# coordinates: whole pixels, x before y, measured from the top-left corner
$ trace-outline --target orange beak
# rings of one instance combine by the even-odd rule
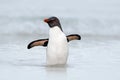
[[[44,19],[44,22],[48,23],[46,22],[50,21],[48,19]]]

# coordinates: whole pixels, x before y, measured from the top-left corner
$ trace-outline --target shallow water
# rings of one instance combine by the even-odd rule
[[[50,1],[50,0],[41,1],[43,0],[22,0],[18,1],[14,0],[9,1],[7,0],[0,0],[0,46],[0,80],[120,80],[120,52],[120,26],[120,9],[119,11],[120,5],[120,1],[116,0],[111,0],[107,1],[103,0],[98,1],[92,0],[88,1],[88,0],[83,1],[77,0],[65,1],[61,0],[57,2],[54,0]],[[49,28],[47,24],[43,22],[43,19],[52,15],[58,16],[62,24],[62,27],[66,35],[73,33],[81,34],[82,40],[78,41],[73,41],[69,43],[69,56],[68,61],[66,66],[59,66],[49,67],[45,65],[46,59],[46,47],[35,47],[29,50],[27,49],[27,45],[32,41],[38,39],[47,38],[48,36]],[[52,5],[51,4],[56,2],[56,4]],[[46,8],[46,5],[51,6]],[[65,4],[69,2],[69,4]]]
[[[82,35],[82,40],[80,41],[74,41],[69,43],[69,57],[67,65],[63,67],[64,66],[58,66],[50,67],[46,66],[45,61],[46,60],[45,57],[46,48],[40,47],[36,47],[30,50],[29,51],[26,47],[29,42],[31,39],[27,37],[22,37],[22,39],[20,39],[16,36],[11,36],[15,39],[10,39],[10,38],[6,36],[7,38],[6,40],[5,38],[0,47],[0,80],[10,80],[8,79],[14,80],[18,79],[17,80],[25,79],[34,80],[32,79],[38,80],[42,79],[47,80],[72,80],[76,80],[80,79],[85,80],[102,80],[100,79],[105,80],[119,80],[120,78],[119,73],[120,75],[120,56],[119,51],[120,53],[119,45],[120,47],[120,43],[119,39],[115,39],[107,37],[93,36],[90,37]],[[2,38],[1,41],[3,40]]]

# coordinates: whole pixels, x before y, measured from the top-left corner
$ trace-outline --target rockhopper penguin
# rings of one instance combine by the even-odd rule
[[[79,40],[81,39],[80,35],[76,34],[73,34],[66,36],[63,32],[60,22],[57,17],[51,17],[47,19],[44,19],[44,22],[48,23],[49,27],[50,27],[49,34],[49,38],[47,39],[41,39],[33,41],[29,44],[27,48],[29,49],[35,46],[42,46],[47,47],[46,56],[46,64],[49,65],[65,65],[67,61],[68,55],[68,42],[74,40]]]

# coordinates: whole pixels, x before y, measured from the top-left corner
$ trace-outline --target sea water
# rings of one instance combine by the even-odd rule
[[[0,80],[120,80],[120,34],[120,9],[120,1],[116,0],[83,0],[85,1],[77,0],[58,0],[60,1],[52,0],[18,0],[0,0]],[[69,54],[68,61],[66,66],[54,66],[50,67],[46,66],[46,47],[39,46],[33,48],[28,51],[27,46],[31,41],[38,39],[48,38],[49,26],[42,20],[51,16],[55,16],[59,18],[64,32],[66,35],[73,34],[80,34],[82,39],[79,41],[75,41],[69,42]]]

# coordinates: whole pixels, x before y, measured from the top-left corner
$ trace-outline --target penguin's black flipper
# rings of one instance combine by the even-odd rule
[[[48,44],[49,39],[41,39],[33,41],[32,42],[28,44],[27,48],[30,49],[33,47],[38,46],[42,46],[46,47]],[[77,34],[72,34],[67,36],[66,35],[67,39],[68,42],[74,40],[81,40],[81,36]]]
[[[68,42],[74,40],[81,40],[81,36],[77,34],[70,34],[72,35],[68,35],[67,38]]]
[[[46,47],[48,43],[48,39],[40,39],[38,40],[32,41],[32,42],[28,44],[27,48],[29,49],[35,46],[42,46]]]

